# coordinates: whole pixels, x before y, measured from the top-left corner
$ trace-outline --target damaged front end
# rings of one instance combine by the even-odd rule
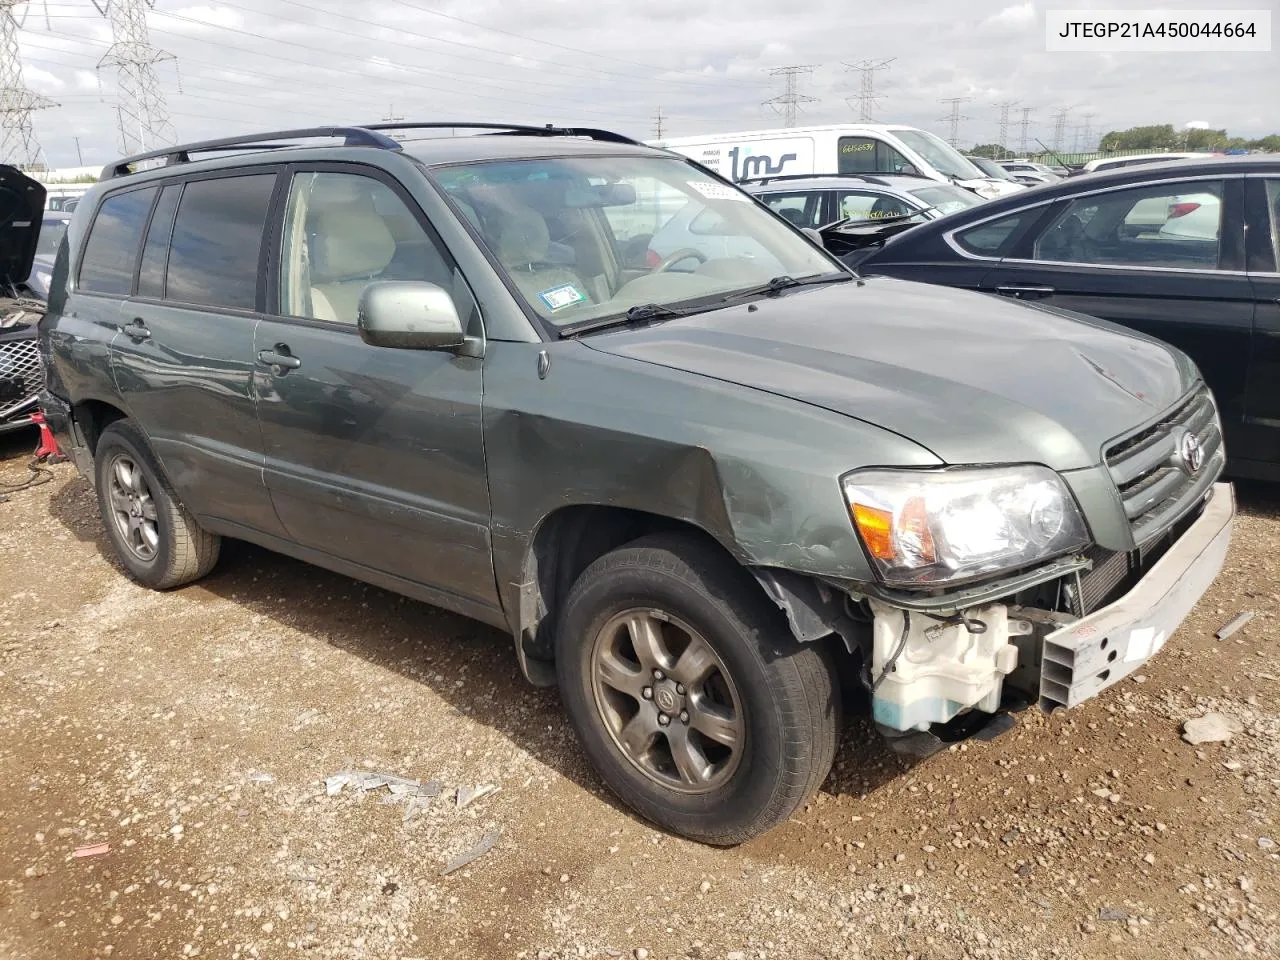
[[[896,749],[919,756],[979,730],[1008,706],[1038,703],[1044,711],[1073,707],[1126,677],[1159,651],[1221,570],[1230,541],[1234,510],[1233,488],[1217,481],[1223,466],[1219,427],[1211,400],[1201,393],[1160,421],[1110,446],[1103,464],[1130,542],[1128,549],[1112,550],[1096,544],[1065,481],[1043,468],[995,468],[922,471],[862,471],[846,477],[843,484],[857,531],[879,577],[874,584],[756,572],[764,588],[786,613],[798,640],[837,633],[859,658],[873,721]],[[1016,561],[1038,551],[1048,558],[1030,565]],[[985,565],[1004,567],[1004,573],[971,574]]]

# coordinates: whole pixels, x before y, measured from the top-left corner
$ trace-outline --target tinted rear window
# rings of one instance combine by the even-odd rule
[[[102,204],[91,228],[80,267],[79,286],[82,291],[106,294],[129,295],[132,291],[133,276],[144,227],[157,190],[153,187],[110,196]]]
[[[978,255],[992,257],[1006,255],[1023,224],[1039,216],[1043,212],[1038,209],[1023,211],[958,232],[955,236],[955,240],[963,249]]]
[[[167,299],[189,303],[238,309],[254,309],[256,305],[260,253],[268,205],[275,181],[273,173],[188,182],[185,186],[174,225],[170,247],[165,295]]]

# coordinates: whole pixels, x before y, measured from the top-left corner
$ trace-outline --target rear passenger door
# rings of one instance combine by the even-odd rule
[[[416,204],[393,179],[369,167],[331,164],[291,168],[287,195],[272,233],[278,254],[270,280],[272,312],[256,330],[254,379],[266,452],[266,482],[290,539],[319,555],[310,558],[357,575],[370,569],[435,589],[437,603],[478,616],[498,606],[489,540],[490,513],[481,423],[482,359],[477,353],[395,349],[365,344],[356,327],[358,301],[366,285],[379,280],[427,280],[451,292],[460,316],[480,335],[478,312],[462,276]]]
[[[1247,177],[1246,182],[1246,204],[1248,228],[1247,267],[1255,301],[1255,312],[1245,412],[1245,422],[1240,441],[1230,452],[1241,459],[1240,474],[1265,479],[1280,480],[1280,173]]]
[[[112,343],[112,368],[118,390],[130,414],[140,425],[183,503],[205,524],[233,533],[241,529],[280,533],[262,477],[263,455],[254,402],[250,390],[264,225],[276,175],[274,170],[261,169],[167,184],[107,198],[91,229],[79,276],[79,290],[120,297],[120,333]],[[96,240],[100,222],[114,222],[118,216],[138,225],[130,240]]]

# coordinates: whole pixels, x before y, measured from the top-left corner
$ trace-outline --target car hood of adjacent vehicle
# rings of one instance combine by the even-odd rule
[[[1154,418],[1188,392],[1197,376],[1188,358],[1169,346],[1075,314],[942,287],[884,278],[805,288],[651,326],[588,336],[581,341],[594,349],[788,397],[886,428],[923,446],[947,463],[1041,462],[1061,471],[1096,465],[1107,442]],[[859,451],[850,450],[850,465],[859,465]]]
[[[16,285],[24,282],[29,275],[39,236],[46,192],[42,184],[10,166],[0,165],[0,280],[7,285]]]

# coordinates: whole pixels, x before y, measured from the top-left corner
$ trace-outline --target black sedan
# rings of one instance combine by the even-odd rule
[[[1225,430],[1230,472],[1235,476],[1280,481],[1280,154],[1179,161],[1081,176],[1015,194],[923,224],[891,238],[857,262],[859,271],[977,290],[1093,315],[1140,331],[1180,347],[1196,361],[1218,399]]]

